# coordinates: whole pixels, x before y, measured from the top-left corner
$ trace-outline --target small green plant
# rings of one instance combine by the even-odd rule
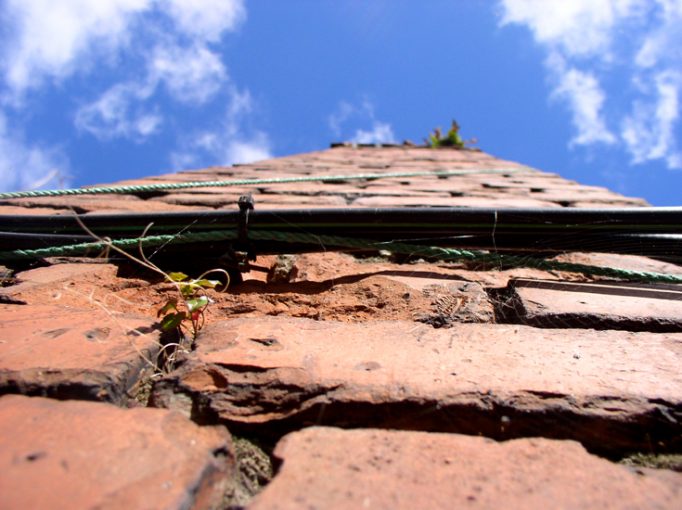
[[[179,337],[177,342],[166,343],[162,344],[155,363],[140,354],[155,370],[168,373],[174,368],[178,352],[186,352],[191,349],[195,340],[205,321],[205,312],[210,302],[209,298],[205,292],[208,288],[215,289],[222,284],[224,291],[229,286],[230,280],[228,272],[223,269],[211,269],[195,279],[189,279],[188,275],[180,272],[167,273],[150,261],[144,253],[142,242],[153,224],[149,224],[143,231],[138,241],[139,258],[114,245],[110,239],[101,237],[93,232],[85,225],[77,214],[73,211],[75,219],[82,229],[94,239],[106,245],[106,249],[103,255],[108,258],[110,249],[115,251],[143,267],[159,274],[176,288],[177,295],[169,298],[157,313],[157,317],[163,316],[160,325],[163,331],[177,331]],[[224,284],[219,280],[210,280],[205,277],[212,273],[222,273],[225,278]],[[164,359],[163,365],[159,364],[160,357]],[[189,338],[186,331],[190,333]]]
[[[440,128],[435,128],[433,134],[430,134],[425,143],[431,148],[452,147],[458,149],[462,149],[469,145],[475,144],[477,139],[463,140],[459,134],[460,128],[459,124],[453,119],[451,127],[445,135],[444,137]]]
[[[164,316],[161,320],[161,328],[165,331],[172,331],[177,329],[180,336],[185,336],[185,331],[189,331],[193,341],[203,326],[205,319],[204,313],[210,301],[204,290],[209,288],[214,289],[224,284],[219,280],[212,280],[205,278],[208,274],[215,272],[222,272],[229,281],[229,277],[223,269],[214,269],[203,274],[195,279],[189,279],[188,275],[181,272],[172,272],[164,275],[167,279],[176,284],[179,296],[169,298],[164,305],[157,313],[157,317]]]

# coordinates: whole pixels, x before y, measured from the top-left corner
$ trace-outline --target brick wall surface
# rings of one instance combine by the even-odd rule
[[[0,508],[453,508],[545,507],[676,508],[682,507],[682,291],[679,286],[634,284],[569,272],[399,258],[383,252],[357,255],[321,250],[317,253],[258,257],[240,283],[233,282],[226,291],[206,290],[211,301],[195,341],[178,344],[178,336],[160,331],[157,312],[178,291],[164,277],[122,258],[55,258],[4,268],[0,299]],[[84,218],[101,213],[236,210],[238,197],[251,192],[258,209],[426,207],[644,207],[647,203],[475,151],[398,146],[362,147],[343,145],[327,150],[232,167],[218,167],[154,176],[120,184],[425,172],[468,171],[462,175],[418,176],[197,188],[132,194],[8,199],[0,201],[0,215],[85,214]],[[650,258],[592,252],[588,245],[582,253],[548,254],[556,260],[682,275],[682,266]],[[201,272],[195,252],[162,261],[164,271]]]

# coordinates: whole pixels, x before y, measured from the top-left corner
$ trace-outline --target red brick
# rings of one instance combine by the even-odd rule
[[[152,409],[120,409],[106,404],[87,402],[61,402],[44,398],[7,395],[0,399],[0,508],[21,510],[44,508],[159,509],[200,509],[217,508],[233,479],[234,459],[231,440],[225,429],[216,427],[199,427],[177,413]]]
[[[519,322],[544,327],[583,327],[625,329],[632,331],[663,331],[682,332],[682,289],[677,289],[672,286],[647,286],[617,282],[580,283],[519,279],[510,282],[511,298],[516,300],[516,312]]]
[[[153,320],[128,315],[110,314],[103,310],[83,309],[43,305],[0,305],[0,312],[3,318],[0,327],[0,393],[7,392],[51,396],[59,398],[75,398],[123,403],[127,400],[126,392],[138,379],[142,370],[154,361],[160,346],[158,332],[151,329]]]
[[[630,469],[589,454],[576,442],[533,438],[498,443],[488,439],[446,434],[359,429],[354,430],[314,427],[287,435],[277,446],[274,454],[284,462],[277,476],[249,506],[249,510],[317,508],[333,509],[362,508],[389,508],[393,509],[510,508],[528,509],[549,508],[575,509],[592,508],[630,509],[637,508],[678,509],[682,504],[682,474],[641,469]]]
[[[31,207],[30,209],[18,203],[17,205],[0,205],[0,215],[25,215],[29,214],[34,215],[52,215],[73,214],[72,211],[65,207]]]
[[[429,326],[400,321],[378,321],[356,324],[274,317],[225,321],[209,325],[198,339],[196,349],[175,373],[155,385],[153,400],[157,406],[178,407],[206,417],[216,417],[234,426],[284,428],[314,423],[344,426],[373,426],[459,432],[502,438],[542,434],[553,438],[574,438],[593,448],[610,450],[647,449],[653,443],[673,448],[680,445],[679,426],[674,419],[682,405],[682,334],[657,334],[586,330],[544,330],[525,326],[453,323],[451,329],[434,329]]]
[[[223,421],[238,429],[274,434],[312,424],[450,431],[501,439],[536,436],[579,439],[592,450],[606,452],[679,450],[682,382],[679,371],[682,343],[680,334],[594,330],[592,326],[638,328],[660,312],[661,303],[635,310],[640,322],[613,322],[613,302],[591,302],[588,319],[572,329],[551,329],[490,323],[503,317],[494,314],[487,291],[504,288],[511,277],[583,282],[590,279],[579,274],[446,263],[395,264],[327,253],[299,257],[300,273],[294,282],[272,284],[250,280],[222,295],[211,291],[206,332],[177,371],[161,380],[153,391],[155,404],[179,408],[196,420]],[[150,177],[141,181],[151,183],[400,172],[483,171],[444,178],[434,176],[185,189],[150,194],[40,198],[2,201],[0,213],[70,213],[69,206],[94,214],[122,211],[157,212],[214,209],[236,210],[236,197],[253,192],[257,208],[446,206],[475,207],[641,206],[645,203],[474,151],[402,147],[364,148],[342,147],[229,168],[217,167]],[[111,268],[54,268],[19,274],[24,283],[1,290],[4,299],[25,301],[29,305],[0,308],[6,319],[0,330],[0,390],[126,402],[125,392],[145,364],[131,343],[152,357],[158,349],[155,333],[138,339],[124,334],[130,326],[150,326],[170,291],[163,283],[114,276]],[[349,492],[376,479],[377,495],[390,493],[393,486],[371,470],[377,465],[412,494],[411,478],[423,475],[421,500],[395,500],[408,507],[428,507],[443,492],[449,508],[463,494],[449,492],[459,477],[465,479],[472,462],[451,472],[437,469],[441,452],[460,447],[490,481],[491,502],[479,506],[524,506],[512,490],[521,490],[535,506],[607,506],[611,503],[634,502],[632,506],[669,506],[669,486],[650,484],[671,474],[647,472],[638,478],[619,470],[620,486],[582,450],[579,456],[546,440],[533,450],[526,441],[492,445],[470,436],[457,445],[434,442],[436,451],[402,452],[393,463],[409,466],[401,475],[380,463],[392,453],[381,451],[383,436],[378,432],[362,447],[381,456],[367,459],[341,437],[338,451],[363,461],[357,466],[364,477],[357,483],[334,472],[334,460],[321,464],[313,474],[331,472]],[[679,273],[680,267],[644,258],[591,253],[561,255],[561,259],[608,266]],[[576,296],[565,288],[546,304],[558,314]],[[508,459],[516,459],[513,484],[505,485],[510,468],[494,471]],[[586,489],[593,482],[609,488],[608,497]],[[393,493],[372,506],[396,507]],[[277,490],[288,480],[289,449]],[[118,310],[112,325],[100,305]],[[557,465],[571,467],[566,477],[555,472]],[[192,256],[171,262],[195,265]],[[249,320],[219,322],[239,314]],[[414,321],[418,320],[445,327],[437,330]],[[663,313],[676,328],[673,310]],[[291,493],[319,486],[289,487]],[[146,320],[120,313],[149,314]],[[415,442],[431,445],[426,433]],[[505,169],[505,173],[484,173],[484,169]],[[294,320],[291,316],[313,317],[317,320]],[[546,451],[550,465],[540,462]],[[523,471],[525,461],[536,470]],[[506,301],[495,302],[499,313]]]
[[[149,200],[145,200],[129,195],[82,195],[78,196],[64,196],[9,199],[5,203],[16,206],[22,206],[26,208],[26,214],[32,214],[32,208],[54,208],[60,210],[68,210],[72,207],[78,212],[104,212],[108,213],[119,212],[145,212],[176,211],[197,209],[197,207],[162,204]]]
[[[527,198],[497,196],[481,197],[463,196],[465,197],[439,196],[435,194],[430,197],[411,197],[407,196],[403,197],[369,197],[356,200],[353,205],[359,207],[498,207],[502,208],[511,207],[556,207],[556,204]]]
[[[635,207],[648,206],[649,204],[642,199],[625,197],[623,198],[614,197],[613,199],[603,200],[599,199],[591,200],[583,200],[587,197],[582,197],[582,200],[570,201],[566,206],[577,208],[585,208],[590,209],[604,207],[602,208],[625,207]]]
[[[627,269],[635,271],[644,271],[666,273],[682,275],[682,266],[677,265],[641,256],[603,253],[595,253],[575,252],[573,253],[566,253],[555,257],[555,260],[574,263]]]
[[[24,289],[34,288],[38,286],[47,284],[54,285],[74,280],[87,278],[100,279],[110,279],[116,275],[118,269],[114,264],[98,263],[94,261],[91,263],[67,263],[41,267],[20,272],[15,276],[20,284],[10,287],[4,287],[0,290],[3,292],[19,293]]]

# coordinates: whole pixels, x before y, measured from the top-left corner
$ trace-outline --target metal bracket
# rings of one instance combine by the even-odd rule
[[[245,264],[248,266],[248,261],[256,261],[256,254],[253,245],[248,238],[248,224],[250,211],[254,210],[255,204],[252,196],[250,193],[240,197],[238,200],[239,211],[238,238],[235,248],[235,253],[241,254]]]
[[[227,269],[233,282],[237,283],[243,281],[240,273],[250,271],[250,261],[256,261],[256,255],[255,248],[248,238],[249,216],[255,205],[252,195],[250,193],[239,197],[238,202],[239,211],[237,240],[223,257],[231,268]]]

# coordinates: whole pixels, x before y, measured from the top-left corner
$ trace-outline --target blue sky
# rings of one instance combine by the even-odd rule
[[[461,125],[464,138],[477,137],[479,147],[494,155],[649,200],[653,205],[682,205],[682,157],[679,96],[682,86],[682,11],[682,0],[370,0],[0,0],[0,190],[12,190],[102,183],[183,169],[250,161],[325,148],[333,141],[422,141],[434,126],[447,127],[454,117]]]

